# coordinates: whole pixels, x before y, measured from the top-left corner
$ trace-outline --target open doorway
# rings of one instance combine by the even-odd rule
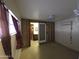
[[[43,43],[46,42],[46,24],[44,23],[34,22],[30,22],[30,29],[31,27],[30,34],[31,46],[39,46],[39,43]]]
[[[39,43],[50,42],[54,42],[55,39],[54,36],[55,38],[54,34],[55,36],[54,31],[55,33],[54,28],[54,22],[48,22],[42,21],[38,21],[34,20],[36,21],[30,20],[31,21],[24,19],[21,21],[22,30],[23,42],[23,47],[30,47],[31,45],[34,46],[32,45],[37,46],[39,46]],[[34,23],[36,27],[37,26],[38,27],[34,28]],[[36,33],[34,33],[34,30],[38,32]],[[34,42],[35,42],[35,43],[31,43]],[[38,43],[36,43],[36,42],[37,42]]]
[[[30,22],[30,34],[31,46],[39,46],[39,37],[38,39],[39,33],[39,23],[37,22]]]

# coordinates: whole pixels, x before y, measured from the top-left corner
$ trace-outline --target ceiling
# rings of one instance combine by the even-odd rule
[[[40,19],[43,20],[48,19],[48,16],[51,15],[55,15],[55,18],[58,19],[63,19],[71,17],[73,15],[73,11],[76,7],[76,0],[17,0],[16,3],[17,1],[17,5],[21,14],[22,18],[36,19]]]

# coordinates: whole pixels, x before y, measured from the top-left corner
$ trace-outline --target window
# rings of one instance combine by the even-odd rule
[[[9,9],[9,29],[10,35],[12,35],[16,34],[16,32],[13,22],[12,18],[13,14]],[[12,16],[11,17],[11,15],[12,15]]]

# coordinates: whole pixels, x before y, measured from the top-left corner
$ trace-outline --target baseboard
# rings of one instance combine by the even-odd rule
[[[79,54],[79,51],[76,50],[68,47],[60,43],[55,41],[55,43],[64,47],[66,47],[66,48]]]

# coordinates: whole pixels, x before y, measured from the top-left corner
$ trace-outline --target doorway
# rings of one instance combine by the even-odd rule
[[[30,41],[32,47],[33,46],[38,46],[39,44],[38,35],[39,37],[39,23],[37,22],[30,22],[30,39],[31,43]]]
[[[39,43],[43,43],[46,42],[46,24],[44,23],[34,22],[30,22],[30,34],[31,46],[39,46]]]
[[[34,43],[34,45],[38,45],[39,47],[39,43],[50,42],[54,42],[55,37],[54,39],[55,35],[54,37],[55,34],[53,33],[55,32],[54,27],[54,22],[48,22],[42,21],[38,21],[34,20],[36,21],[23,19],[21,22],[21,24],[22,28],[21,26],[22,30],[23,42],[23,47],[30,47],[33,43],[31,45],[31,42],[37,42],[36,44]],[[34,27],[34,22],[36,27],[37,26],[36,28],[32,28]],[[35,30],[37,33],[32,32]]]

